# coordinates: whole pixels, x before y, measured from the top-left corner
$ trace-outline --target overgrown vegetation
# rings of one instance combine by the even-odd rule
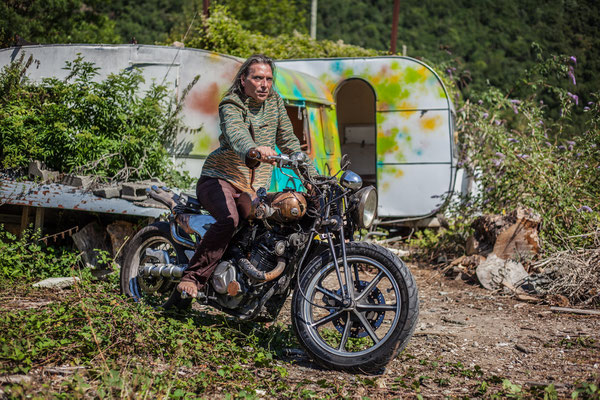
[[[67,77],[63,79],[45,78],[39,83],[32,82],[25,76],[33,61],[31,57],[26,61],[22,54],[19,59],[8,65],[0,73],[0,127],[1,169],[24,168],[33,160],[41,160],[50,168],[63,172],[92,173],[107,179],[128,180],[157,177],[170,184],[181,187],[188,187],[190,179],[176,171],[166,148],[173,143],[179,122],[178,116],[181,106],[169,98],[165,87],[153,82],[145,93],[141,89],[144,80],[140,71],[132,69],[109,75],[105,80],[98,80],[99,69],[80,56],[66,63]]]
[[[39,231],[34,232],[29,229],[23,232],[20,237],[8,232],[0,224],[0,279],[2,283],[0,287],[18,282],[25,283],[50,277],[70,275],[73,268],[77,266],[80,258],[78,254],[68,249],[46,246],[41,240],[41,235]]]
[[[357,393],[380,395],[379,377],[361,375],[315,380],[289,375],[293,365],[285,355],[286,351],[298,347],[290,327],[279,324],[269,326],[253,323],[241,323],[225,316],[192,311],[182,314],[165,311],[127,300],[118,294],[118,284],[115,274],[107,281],[98,282],[76,268],[77,254],[67,252],[58,253],[50,247],[37,247],[39,236],[28,234],[20,239],[3,232],[0,237],[0,260],[2,303],[0,307],[0,375],[29,376],[34,380],[2,385],[2,389],[8,398],[214,398],[247,399],[270,398],[351,398]],[[518,385],[505,378],[489,374],[477,365],[467,366],[460,362],[441,362],[438,358],[418,359],[405,352],[398,361],[405,367],[394,371],[384,392],[386,396],[420,396],[424,388],[446,390],[450,384],[460,384],[464,395],[475,398],[558,398],[554,385],[538,388]],[[58,294],[44,289],[33,289],[29,286],[34,279],[58,275],[74,275],[82,278],[72,289]],[[596,399],[600,393],[597,385],[590,381],[573,386],[573,398]],[[583,337],[552,344],[568,351],[597,345],[590,338]],[[27,261],[21,264],[13,264],[19,258]]]
[[[439,232],[427,231],[418,234],[414,243],[437,254],[444,252],[459,254],[471,232],[470,223],[475,216],[483,214],[504,214],[522,206],[532,209],[542,217],[541,237],[544,255],[549,255],[560,251],[593,248],[598,244],[600,217],[600,93],[591,94],[594,101],[585,104],[585,130],[574,134],[568,134],[573,109],[579,102],[579,98],[565,89],[551,84],[552,81],[569,79],[576,61],[573,57],[555,56],[544,58],[540,55],[538,65],[533,69],[525,72],[518,86],[522,93],[527,88],[526,97],[514,98],[495,88],[480,94],[475,102],[467,101],[458,111],[460,165],[475,177],[478,189],[475,194],[454,205],[450,227]],[[548,108],[540,97],[541,93],[553,95],[561,103],[561,113],[556,119],[548,115]]]
[[[193,25],[184,43],[188,47],[198,48],[241,57],[247,57],[256,53],[264,53],[275,59],[334,57],[374,56],[380,54],[380,52],[346,44],[327,40],[316,41],[311,39],[307,34],[297,32],[281,34],[273,37],[245,29],[240,22],[233,17],[225,6],[215,5],[211,10],[210,18],[200,20]],[[171,40],[183,40],[181,36],[175,35]]]

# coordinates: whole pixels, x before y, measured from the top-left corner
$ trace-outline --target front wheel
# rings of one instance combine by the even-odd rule
[[[143,301],[155,307],[172,308],[170,307],[184,308],[190,305],[192,299],[182,299],[180,295],[175,288],[175,282],[168,278],[160,277],[145,277],[140,274],[144,265],[165,262],[156,257],[163,255],[167,257],[169,262],[175,264],[187,263],[183,248],[172,240],[168,223],[158,222],[141,229],[131,240],[126,247],[120,274],[120,284],[122,293],[132,298],[136,301]]]
[[[327,368],[356,372],[377,372],[386,366],[407,344],[415,328],[419,314],[418,291],[412,274],[401,260],[385,248],[368,243],[354,242],[346,245],[348,272],[347,277],[342,259],[338,258],[339,274],[336,270],[331,253],[327,251],[312,259],[302,273],[292,301],[292,323],[300,342],[315,361]]]

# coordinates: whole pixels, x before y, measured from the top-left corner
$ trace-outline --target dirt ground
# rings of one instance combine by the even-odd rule
[[[600,380],[600,316],[553,312],[548,305],[522,302],[501,293],[493,293],[474,284],[450,279],[431,269],[410,267],[418,283],[420,300],[420,317],[414,335],[404,352],[391,363],[383,375],[363,378],[346,374],[319,370],[300,353],[296,355],[295,366],[287,366],[291,379],[317,381],[324,379],[333,384],[363,379],[355,392],[347,394],[354,398],[368,397],[372,399],[413,398],[420,394],[424,398],[445,398],[488,397],[498,393],[502,397],[517,393],[519,388],[503,389],[503,379],[522,386],[521,393],[525,392],[526,397],[543,397],[543,387],[554,383],[559,399],[569,397],[578,382],[584,381],[591,382]],[[315,392],[319,393],[318,385],[312,385]]]

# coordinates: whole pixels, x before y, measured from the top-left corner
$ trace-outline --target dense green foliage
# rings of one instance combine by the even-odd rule
[[[78,267],[79,255],[72,251],[45,245],[40,241],[40,232],[33,233],[28,229],[18,238],[14,235],[4,230],[4,226],[0,225],[0,281],[9,284],[16,282],[29,282],[57,276],[70,276],[74,267]]]
[[[542,215],[543,227],[541,233],[548,251],[563,249],[590,248],[594,246],[595,233],[600,223],[600,109],[598,104],[600,92],[591,94],[593,101],[584,106],[585,130],[565,138],[563,133],[571,123],[571,115],[579,100],[575,95],[550,83],[557,74],[567,76],[569,69],[564,66],[570,62],[567,56],[552,58],[542,63],[544,76],[538,67],[535,73],[526,73],[530,95],[519,99],[506,97],[499,90],[491,90],[482,94],[479,102],[466,104],[459,112],[462,125],[462,162],[476,177],[482,189],[474,201],[478,210],[497,213],[512,209],[519,205],[529,207]],[[545,106],[536,90],[540,85],[550,88],[561,108],[560,116],[556,120],[548,118]]]
[[[1,169],[25,167],[31,160],[40,160],[54,170],[65,172],[91,173],[105,178],[123,180],[157,177],[174,184],[185,184],[182,176],[175,171],[165,146],[173,142],[178,124],[177,114],[180,106],[175,107],[168,101],[166,88],[152,84],[145,94],[141,94],[139,89],[143,79],[139,71],[129,70],[114,74],[99,82],[93,80],[98,74],[97,68],[80,57],[71,62],[67,62],[68,77],[63,80],[48,78],[38,84],[30,82],[26,76],[26,71],[32,62],[31,57],[27,62],[22,57],[3,69],[0,75],[0,118],[3,122],[0,126]]]
[[[246,2],[235,0],[214,0],[210,3],[213,7],[218,4],[225,6],[230,10],[235,19],[239,21],[244,29],[254,32],[259,32],[268,36],[276,36],[282,34],[291,34],[295,31],[302,33],[308,33],[307,16],[310,10],[302,6],[301,1],[297,0],[280,0],[276,1],[266,0],[257,0]]]
[[[581,72],[577,83],[578,89],[588,102],[587,94],[599,86],[600,54],[600,9],[597,2],[590,0],[554,0],[541,4],[535,1],[507,1],[501,2],[465,0],[440,1],[436,0],[419,1],[415,0],[401,1],[398,32],[398,50],[404,43],[408,48],[408,56],[422,57],[437,63],[453,60],[457,70],[452,72],[457,79],[476,90],[484,90],[489,83],[507,91],[511,89],[524,70],[529,68],[536,62],[535,53],[531,51],[531,43],[536,42],[550,53],[573,55],[579,60]],[[348,43],[381,50],[389,50],[393,2],[385,1],[339,0],[319,1],[318,38],[337,40],[342,39]],[[306,8],[310,7],[310,2],[305,0]]]
[[[434,251],[456,253],[470,233],[470,221],[480,213],[501,214],[511,212],[519,206],[528,207],[541,216],[542,224],[540,232],[544,254],[548,255],[557,251],[595,248],[600,238],[600,101],[600,92],[591,94],[592,101],[582,106],[585,130],[565,137],[565,132],[571,125],[572,112],[580,101],[577,96],[551,83],[558,77],[566,78],[571,70],[567,67],[575,61],[566,56],[543,59],[532,70],[526,71],[520,80],[526,82],[527,96],[520,98],[509,98],[495,87],[478,95],[479,99],[473,102],[468,101],[458,110],[460,165],[467,169],[476,179],[479,191],[456,206],[450,228],[439,232],[421,232],[413,243]],[[551,93],[560,105],[560,114],[556,119],[548,117],[548,108],[540,98],[540,93]]]
[[[51,365],[79,366],[80,370],[55,385],[47,384],[40,389],[21,385],[2,387],[10,398],[19,398],[37,393],[38,398],[50,398],[62,392],[78,397],[109,398],[195,398],[203,393],[229,392],[235,395],[242,393],[252,394],[259,388],[273,398],[281,391],[288,392],[293,389],[279,381],[288,372],[274,363],[275,348],[280,348],[291,340],[291,331],[282,332],[280,327],[265,328],[248,324],[229,327],[231,323],[223,317],[212,317],[190,312],[186,317],[159,313],[146,305],[127,301],[112,290],[109,284],[95,284],[83,279],[71,294],[44,307],[0,313],[0,374],[27,373],[33,368]],[[255,370],[260,370],[261,380],[256,377]]]
[[[277,59],[321,57],[362,56],[378,55],[376,51],[364,49],[359,47],[325,40],[321,41],[312,40],[308,35],[299,33],[289,34],[284,34],[274,37],[267,36],[259,33],[254,33],[244,29],[241,23],[233,17],[225,7],[217,6],[212,8],[210,17],[201,21],[201,23],[194,25],[185,42],[186,46],[205,49],[221,53],[244,57],[257,53],[263,53]]]
[[[552,0],[541,5],[537,2],[512,0],[499,3],[489,1],[457,0],[448,1],[430,0],[424,1],[408,0],[401,2],[397,42],[397,52],[402,51],[402,44],[407,46],[409,56],[426,59],[435,64],[444,65],[446,72],[458,85],[465,97],[472,98],[472,93],[486,90],[491,85],[522,98],[524,94],[514,87],[524,70],[532,68],[537,62],[537,53],[531,45],[537,43],[550,54],[567,54],[578,59],[576,86],[571,76],[564,79],[559,86],[579,95],[583,103],[591,102],[590,93],[600,86],[600,10],[596,1],[588,0]],[[198,33],[206,31],[202,26],[202,0],[146,0],[142,2],[127,0],[86,0],[53,1],[32,0],[21,2],[11,1],[0,4],[0,46],[15,44],[15,33],[31,42],[48,43],[81,42],[131,42],[134,36],[138,43],[169,43],[175,40],[181,41],[190,27]],[[361,55],[357,48],[337,47],[337,40],[382,52],[389,51],[393,2],[381,0],[331,0],[318,2],[317,38],[332,42],[314,43],[304,36],[308,30],[311,0],[300,0],[239,2],[232,0],[211,0],[213,8],[227,6],[237,25],[242,27],[250,49],[262,50],[280,58],[295,58],[311,56]],[[191,46],[207,46],[209,50],[225,51],[234,48],[213,38],[192,41]],[[573,111],[576,127],[582,127],[582,106]],[[558,103],[552,103],[552,97],[546,94],[544,99],[558,114]]]
[[[191,1],[187,0],[146,0],[142,1],[128,0],[109,0],[107,1],[100,1],[94,5],[95,11],[102,15],[108,16],[115,24],[115,31],[120,37],[120,43],[134,43],[153,44],[156,42],[164,41],[172,27],[180,20],[183,6]],[[88,4],[87,0],[84,2]]]
[[[89,0],[85,2],[81,0],[30,0],[26,1],[14,0],[0,2],[0,48],[19,44],[34,43],[119,43],[122,39],[117,32],[118,22],[109,18],[108,14],[99,13],[95,8],[104,2],[100,0]]]

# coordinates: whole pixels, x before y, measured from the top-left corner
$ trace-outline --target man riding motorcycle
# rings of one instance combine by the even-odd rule
[[[197,198],[202,205],[216,220],[203,237],[176,289],[183,294],[195,297],[203,289],[225,251],[239,223],[240,217],[237,208],[236,201],[243,192],[254,194],[259,187],[269,188],[273,165],[268,157],[276,155],[275,146],[289,154],[300,152],[300,143],[294,133],[282,99],[273,89],[274,64],[272,59],[263,55],[253,55],[244,62],[237,73],[232,84],[219,104],[219,113],[221,132],[219,139],[220,147],[211,153],[207,158],[196,188]],[[250,150],[256,150],[259,155],[258,160],[249,156]]]

